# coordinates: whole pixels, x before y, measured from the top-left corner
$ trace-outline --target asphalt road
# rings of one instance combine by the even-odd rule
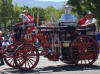
[[[29,71],[25,72],[18,69],[15,69],[8,66],[6,64],[2,66],[0,66],[0,74],[100,74],[100,57],[99,55],[98,59],[92,66],[88,67],[80,67],[72,65],[70,65],[63,63],[60,61],[55,62],[51,61],[48,61],[48,59],[43,57],[40,57],[40,60],[38,64],[34,70]]]

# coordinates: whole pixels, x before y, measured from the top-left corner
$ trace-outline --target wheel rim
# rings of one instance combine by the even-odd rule
[[[5,60],[6,64],[10,66],[11,67],[16,67],[14,60],[13,55],[11,56],[5,57]]]
[[[14,52],[17,46],[14,44],[12,44],[8,46],[5,53],[6,55],[4,59],[7,65],[11,67],[16,67],[14,60]],[[9,52],[8,53],[8,51],[9,51]]]
[[[98,49],[99,51],[98,46],[96,40],[91,37],[86,35],[83,35],[78,37],[72,42],[71,49],[70,48],[71,52],[70,55],[71,53],[71,57],[73,61],[76,65],[82,66],[86,66],[91,65],[95,62],[98,56]]]
[[[15,62],[18,67],[23,70],[30,70],[34,68],[37,64],[39,60],[39,55],[38,51],[34,46],[30,45],[24,45],[20,47],[16,52],[15,58]]]

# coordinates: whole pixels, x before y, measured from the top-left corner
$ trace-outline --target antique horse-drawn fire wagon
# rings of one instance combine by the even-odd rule
[[[89,31],[93,30],[88,28],[82,29],[76,26],[77,25],[76,18],[75,19],[74,15],[70,14],[71,6],[67,7],[66,5],[65,10],[65,12],[69,13],[67,14],[63,14],[59,20],[59,22],[58,24],[50,25],[45,25],[44,27],[39,26],[34,29],[32,33],[25,34],[24,36],[24,40],[23,42],[19,42],[15,40],[14,39],[14,43],[8,46],[7,48],[3,49],[5,51],[2,53],[5,57],[4,58],[6,63],[10,66],[13,67],[17,67],[23,70],[30,70],[36,67],[37,63],[38,65],[39,57],[40,55],[43,55],[49,59],[49,60],[54,61],[58,61],[60,60],[65,63],[70,64],[74,64],[80,66],[87,66],[91,65],[95,62],[98,57],[99,52],[98,54],[99,48],[98,50],[98,45],[94,37],[91,36],[86,34],[82,34],[83,31]],[[37,46],[35,45],[35,41],[37,41],[38,39],[38,48],[39,46],[42,52],[41,53],[41,54],[39,52]]]

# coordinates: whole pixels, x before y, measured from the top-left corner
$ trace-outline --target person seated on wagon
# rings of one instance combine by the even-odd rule
[[[18,27],[17,31],[18,29],[17,33],[18,32],[17,36],[15,35],[18,40],[19,36],[21,39],[22,36],[20,35],[27,31],[28,32],[32,32],[32,31],[34,27],[33,23],[34,19],[29,15],[27,10],[22,11],[22,14],[19,15],[19,17],[22,21],[18,23],[16,23],[16,27],[17,25]]]
[[[85,12],[82,13],[82,17],[79,21],[78,19],[78,25],[82,26],[83,25],[84,25],[86,21],[88,18],[89,17],[87,17]]]
[[[85,23],[86,24],[82,24],[81,26],[87,28],[88,28],[92,31],[89,32],[85,32],[89,35],[95,35],[96,33],[96,29],[97,25],[96,18],[95,18],[93,13],[89,11],[88,14],[88,18]]]

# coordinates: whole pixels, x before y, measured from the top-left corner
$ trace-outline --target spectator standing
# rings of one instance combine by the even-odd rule
[[[0,31],[0,52],[2,49],[2,31]],[[4,65],[3,57],[1,53],[0,56],[0,61],[1,61],[0,65]]]

